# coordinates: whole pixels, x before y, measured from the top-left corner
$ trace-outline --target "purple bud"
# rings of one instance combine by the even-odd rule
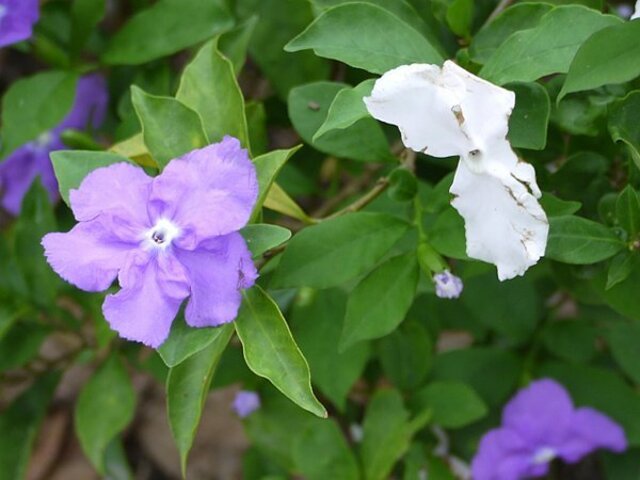
[[[435,283],[435,289],[436,295],[440,298],[445,298],[450,299],[457,298],[460,296],[463,289],[463,283],[460,278],[452,274],[448,269],[442,272],[436,274],[432,277]]]
[[[248,416],[255,411],[260,408],[261,405],[260,398],[256,392],[250,391],[239,391],[236,395],[232,406],[234,410],[240,418],[244,418]]]

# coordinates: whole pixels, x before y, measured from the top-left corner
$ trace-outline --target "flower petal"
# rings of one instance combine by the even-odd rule
[[[29,38],[32,34],[33,26],[37,21],[39,17],[39,0],[6,0],[0,3],[5,9],[4,15],[0,16],[0,48]]]
[[[109,232],[105,230],[101,222],[96,220],[77,224],[72,230],[66,233],[51,233],[44,236],[42,242],[47,260],[55,272],[68,282],[85,291],[102,291],[109,287],[125,263],[127,256],[134,246],[119,241],[111,236]]]
[[[147,212],[147,203],[152,180],[141,168],[123,162],[100,168],[95,169],[85,177],[79,188],[70,191],[70,203],[76,219],[80,221],[86,221],[102,216],[106,217],[104,221],[110,224],[113,232],[120,237],[126,240],[137,240],[142,232],[151,226]]]
[[[232,321],[236,318],[241,301],[241,295],[240,290],[251,287],[257,277],[257,271],[252,261],[250,253],[242,236],[238,233],[234,233],[208,241],[197,249],[192,251],[176,249],[176,256],[187,270],[191,288],[191,297],[186,308],[185,317],[188,324],[195,327],[215,326]]]
[[[246,150],[242,149],[238,140],[231,137],[225,137],[222,142],[196,150],[170,162],[159,176],[154,179],[152,190],[150,211],[154,219],[165,217],[177,224],[186,232],[180,240],[180,247],[192,249],[202,240],[236,231],[243,227],[249,219],[258,193],[256,170],[249,158]]]
[[[635,19],[640,18],[640,0],[637,0],[635,5],[635,9],[633,13],[630,18],[630,20],[634,20]]]
[[[503,426],[518,432],[521,437],[527,440],[533,448],[548,446],[555,447],[564,438],[573,416],[573,405],[571,399],[563,386],[551,379],[543,379],[531,383],[528,387],[521,390],[514,397],[505,407],[503,411]]]
[[[607,416],[592,408],[585,407],[575,411],[566,439],[558,446],[559,456],[569,463],[574,463],[595,450],[602,448],[617,452],[621,452],[627,449],[627,442],[624,430],[615,422]]]
[[[529,477],[534,467],[538,471],[546,466],[533,466],[530,461],[531,453],[516,434],[505,428],[491,430],[483,436],[476,454],[472,461],[472,480],[519,480]]]
[[[98,128],[104,120],[108,103],[108,95],[106,81],[100,74],[90,74],[82,77],[78,80],[74,102],[72,108],[54,132],[59,133],[67,129],[76,129],[83,130],[89,128]]]
[[[549,227],[546,216],[536,198],[530,191],[532,179],[520,180],[512,171],[485,173],[477,174],[470,170],[465,161],[460,161],[450,191],[455,197],[451,203],[465,220],[467,253],[470,257],[492,263],[497,266],[499,279],[504,280],[521,275],[544,255]],[[509,150],[509,154],[516,163],[518,158]],[[522,168],[518,174],[527,173],[530,169]]]
[[[183,300],[188,294],[188,283],[178,262],[170,255],[152,255],[147,252],[131,256],[128,265],[120,272],[119,279],[122,289],[114,295],[108,295],[103,305],[103,312],[109,324],[121,337],[142,343],[153,348],[160,346],[167,338],[170,328]]]

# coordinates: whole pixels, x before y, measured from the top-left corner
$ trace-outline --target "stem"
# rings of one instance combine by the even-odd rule
[[[503,11],[511,4],[513,0],[500,0],[500,1],[496,7],[489,16],[486,20],[483,26],[486,25],[496,18]]]

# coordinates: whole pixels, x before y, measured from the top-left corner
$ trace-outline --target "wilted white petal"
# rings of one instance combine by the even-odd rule
[[[546,215],[537,201],[540,193],[532,166],[519,160],[513,151],[507,139],[509,117],[515,104],[515,94],[473,75],[448,60],[442,67],[418,64],[402,66],[385,73],[376,83],[370,97],[363,99],[369,111],[376,119],[399,126],[406,147],[438,157],[458,155],[461,159],[451,190],[456,197],[452,203],[464,218],[465,222],[468,256],[497,264],[499,278],[503,280],[522,274],[544,254],[548,230]]]
[[[635,5],[635,10],[633,14],[631,15],[630,20],[633,20],[637,18],[640,18],[640,0],[637,0],[636,4]]]

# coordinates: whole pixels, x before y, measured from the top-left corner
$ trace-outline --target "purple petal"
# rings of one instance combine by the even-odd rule
[[[151,226],[146,207],[149,195],[152,179],[140,168],[127,163],[119,163],[96,169],[86,176],[78,189],[70,191],[70,199],[71,207],[77,220],[84,221],[102,216],[106,217],[104,221],[109,223],[114,234],[123,239],[132,241],[139,240],[144,231]]]
[[[241,301],[241,295],[240,290],[252,286],[257,276],[257,271],[251,259],[251,255],[242,236],[238,232],[210,240],[203,244],[195,250],[176,249],[176,256],[186,269],[189,278],[191,290],[191,297],[185,311],[186,322],[190,325],[196,327],[215,326],[232,321],[236,318]]]
[[[256,392],[250,391],[239,391],[236,395],[233,402],[233,408],[239,417],[244,418],[248,416],[255,411],[260,408],[261,404],[260,397]]]
[[[19,215],[23,199],[36,177],[40,177],[43,185],[46,189],[52,202],[58,199],[58,185],[49,158],[49,151],[40,147],[33,141],[21,147],[12,152],[0,165],[0,192],[2,196],[2,207],[14,216]]]
[[[544,379],[533,382],[526,388],[520,390],[512,400],[508,403],[503,411],[503,425],[519,432],[522,437],[527,439],[534,445],[542,446],[547,445],[557,445],[564,437],[573,415],[573,405],[571,399],[563,386],[551,379]]]
[[[99,220],[78,223],[72,230],[66,233],[52,233],[45,235],[42,242],[47,260],[55,272],[68,282],[83,290],[90,291],[101,291],[107,289],[111,284],[124,264],[127,256],[135,246],[114,240],[112,235],[103,226]]]
[[[2,47],[30,38],[33,31],[33,26],[37,21],[39,17],[39,0],[0,0],[0,47]]]
[[[242,149],[238,140],[231,137],[225,137],[222,142],[196,150],[170,162],[159,176],[154,179],[151,197],[150,211],[154,219],[165,217],[180,225],[186,234],[180,239],[180,247],[192,249],[202,240],[234,232],[243,227],[248,221],[258,194],[257,178],[255,168],[249,158],[246,150]]]
[[[538,473],[531,470],[544,470],[544,466],[533,466],[531,462],[531,452],[518,434],[507,429],[493,429],[483,436],[476,454],[472,461],[472,479],[477,480],[518,480],[529,477]]]
[[[624,430],[615,422],[607,416],[592,408],[585,407],[575,411],[566,439],[558,448],[560,456],[569,463],[576,462],[593,451],[601,448],[617,452],[621,452],[627,449],[627,442]]]
[[[82,77],[78,80],[74,102],[72,107],[67,115],[55,130],[56,134],[68,129],[73,129],[84,130],[88,128],[96,129],[101,125],[104,120],[108,103],[108,95],[106,81],[100,74],[90,74]]]
[[[160,255],[152,256],[145,252],[131,257],[129,264],[119,273],[119,281],[122,288],[117,294],[107,296],[103,305],[103,314],[110,325],[123,338],[139,342],[154,348],[160,346],[167,338],[172,323],[184,298],[188,295],[188,285],[184,272],[177,261],[170,255]]]

